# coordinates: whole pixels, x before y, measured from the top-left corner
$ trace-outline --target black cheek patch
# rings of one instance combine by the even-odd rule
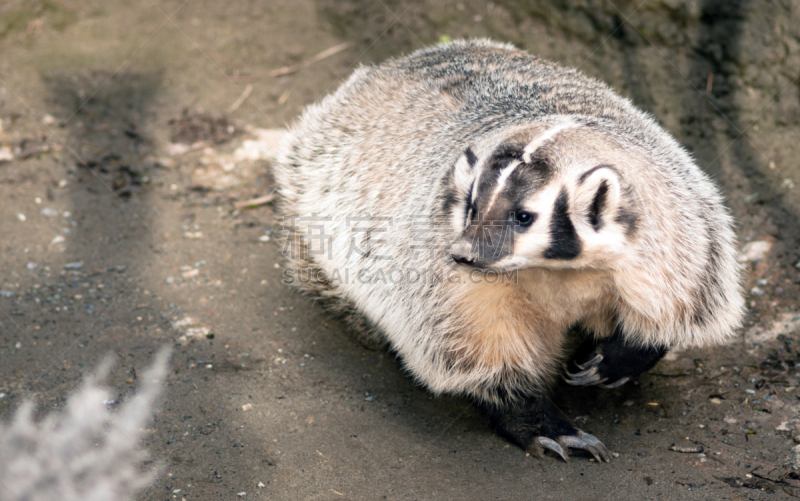
[[[608,189],[607,183],[604,180],[600,185],[595,195],[595,197],[590,208],[589,219],[591,225],[597,232],[601,229],[603,222],[601,218],[601,214],[605,207],[607,201]]]
[[[471,148],[472,147],[467,147],[464,154],[465,154],[466,158],[467,161],[470,167],[474,167],[477,162],[477,157]]]
[[[573,259],[580,255],[581,249],[581,243],[578,237],[575,229],[568,215],[568,200],[566,191],[562,188],[561,192],[556,200],[550,226],[551,243],[549,248],[545,250],[543,256],[548,259],[569,260]]]
[[[638,222],[639,218],[638,215],[631,211],[626,209],[620,209],[615,221],[626,228],[626,236],[632,236],[636,231],[638,227]]]

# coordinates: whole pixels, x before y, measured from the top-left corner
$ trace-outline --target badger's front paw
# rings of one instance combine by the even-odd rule
[[[538,457],[544,457],[544,450],[550,450],[567,462],[569,458],[568,449],[580,449],[589,453],[598,461],[610,462],[611,455],[603,443],[592,435],[573,426],[550,401],[547,397],[530,397],[507,408],[483,407],[488,414],[496,431],[529,452]]]
[[[568,384],[577,386],[598,385],[603,388],[614,388],[622,385],[630,380],[651,369],[667,352],[667,348],[659,347],[643,347],[629,344],[620,333],[616,333],[611,337],[602,341],[597,345],[587,361],[574,364],[579,369],[574,374],[565,369],[565,380]]]
[[[570,448],[581,449],[591,453],[598,462],[602,461],[609,462],[611,457],[605,445],[592,435],[576,428],[574,433],[569,435],[560,435],[554,438],[543,436],[537,436],[534,442],[533,447],[535,455],[542,457],[544,449],[553,451],[561,457],[565,462],[569,461],[567,452],[564,450]]]

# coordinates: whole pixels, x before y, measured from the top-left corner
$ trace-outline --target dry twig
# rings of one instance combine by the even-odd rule
[[[294,73],[308,66],[338,53],[350,47],[353,44],[349,42],[345,42],[332,47],[324,51],[323,51],[307,60],[292,66],[283,67],[269,72],[267,76],[274,77],[286,75]]]

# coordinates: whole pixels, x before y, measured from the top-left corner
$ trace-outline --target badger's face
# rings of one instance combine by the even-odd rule
[[[450,255],[458,263],[477,267],[509,270],[532,267],[557,269],[578,268],[609,268],[625,252],[627,243],[636,230],[637,219],[635,205],[621,175],[620,163],[626,161],[623,150],[591,127],[566,120],[516,131],[477,154],[469,147],[455,164],[451,175],[457,196],[451,210],[452,223],[461,236],[451,246]]]

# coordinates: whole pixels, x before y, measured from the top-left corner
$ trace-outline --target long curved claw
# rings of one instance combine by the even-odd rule
[[[600,387],[606,389],[612,389],[623,385],[628,382],[631,378],[626,376],[620,379],[615,382],[607,384],[601,384]]]
[[[560,456],[565,462],[569,462],[568,455],[564,450],[559,443],[554,440],[547,437],[540,436],[536,438],[537,444],[543,448],[550,450],[554,452]]]
[[[588,361],[581,364],[574,364],[581,370],[585,370],[592,367],[596,367],[604,358],[604,355],[597,353],[593,358]]]
[[[565,381],[569,384],[575,386],[580,386],[601,384],[607,380],[607,378],[601,378],[598,372],[598,368],[595,366],[577,373],[573,374],[566,371]]]
[[[598,462],[603,461],[610,462],[611,456],[604,444],[592,435],[582,431],[579,429],[577,435],[563,436],[558,438],[568,447],[586,450],[592,454]]]

